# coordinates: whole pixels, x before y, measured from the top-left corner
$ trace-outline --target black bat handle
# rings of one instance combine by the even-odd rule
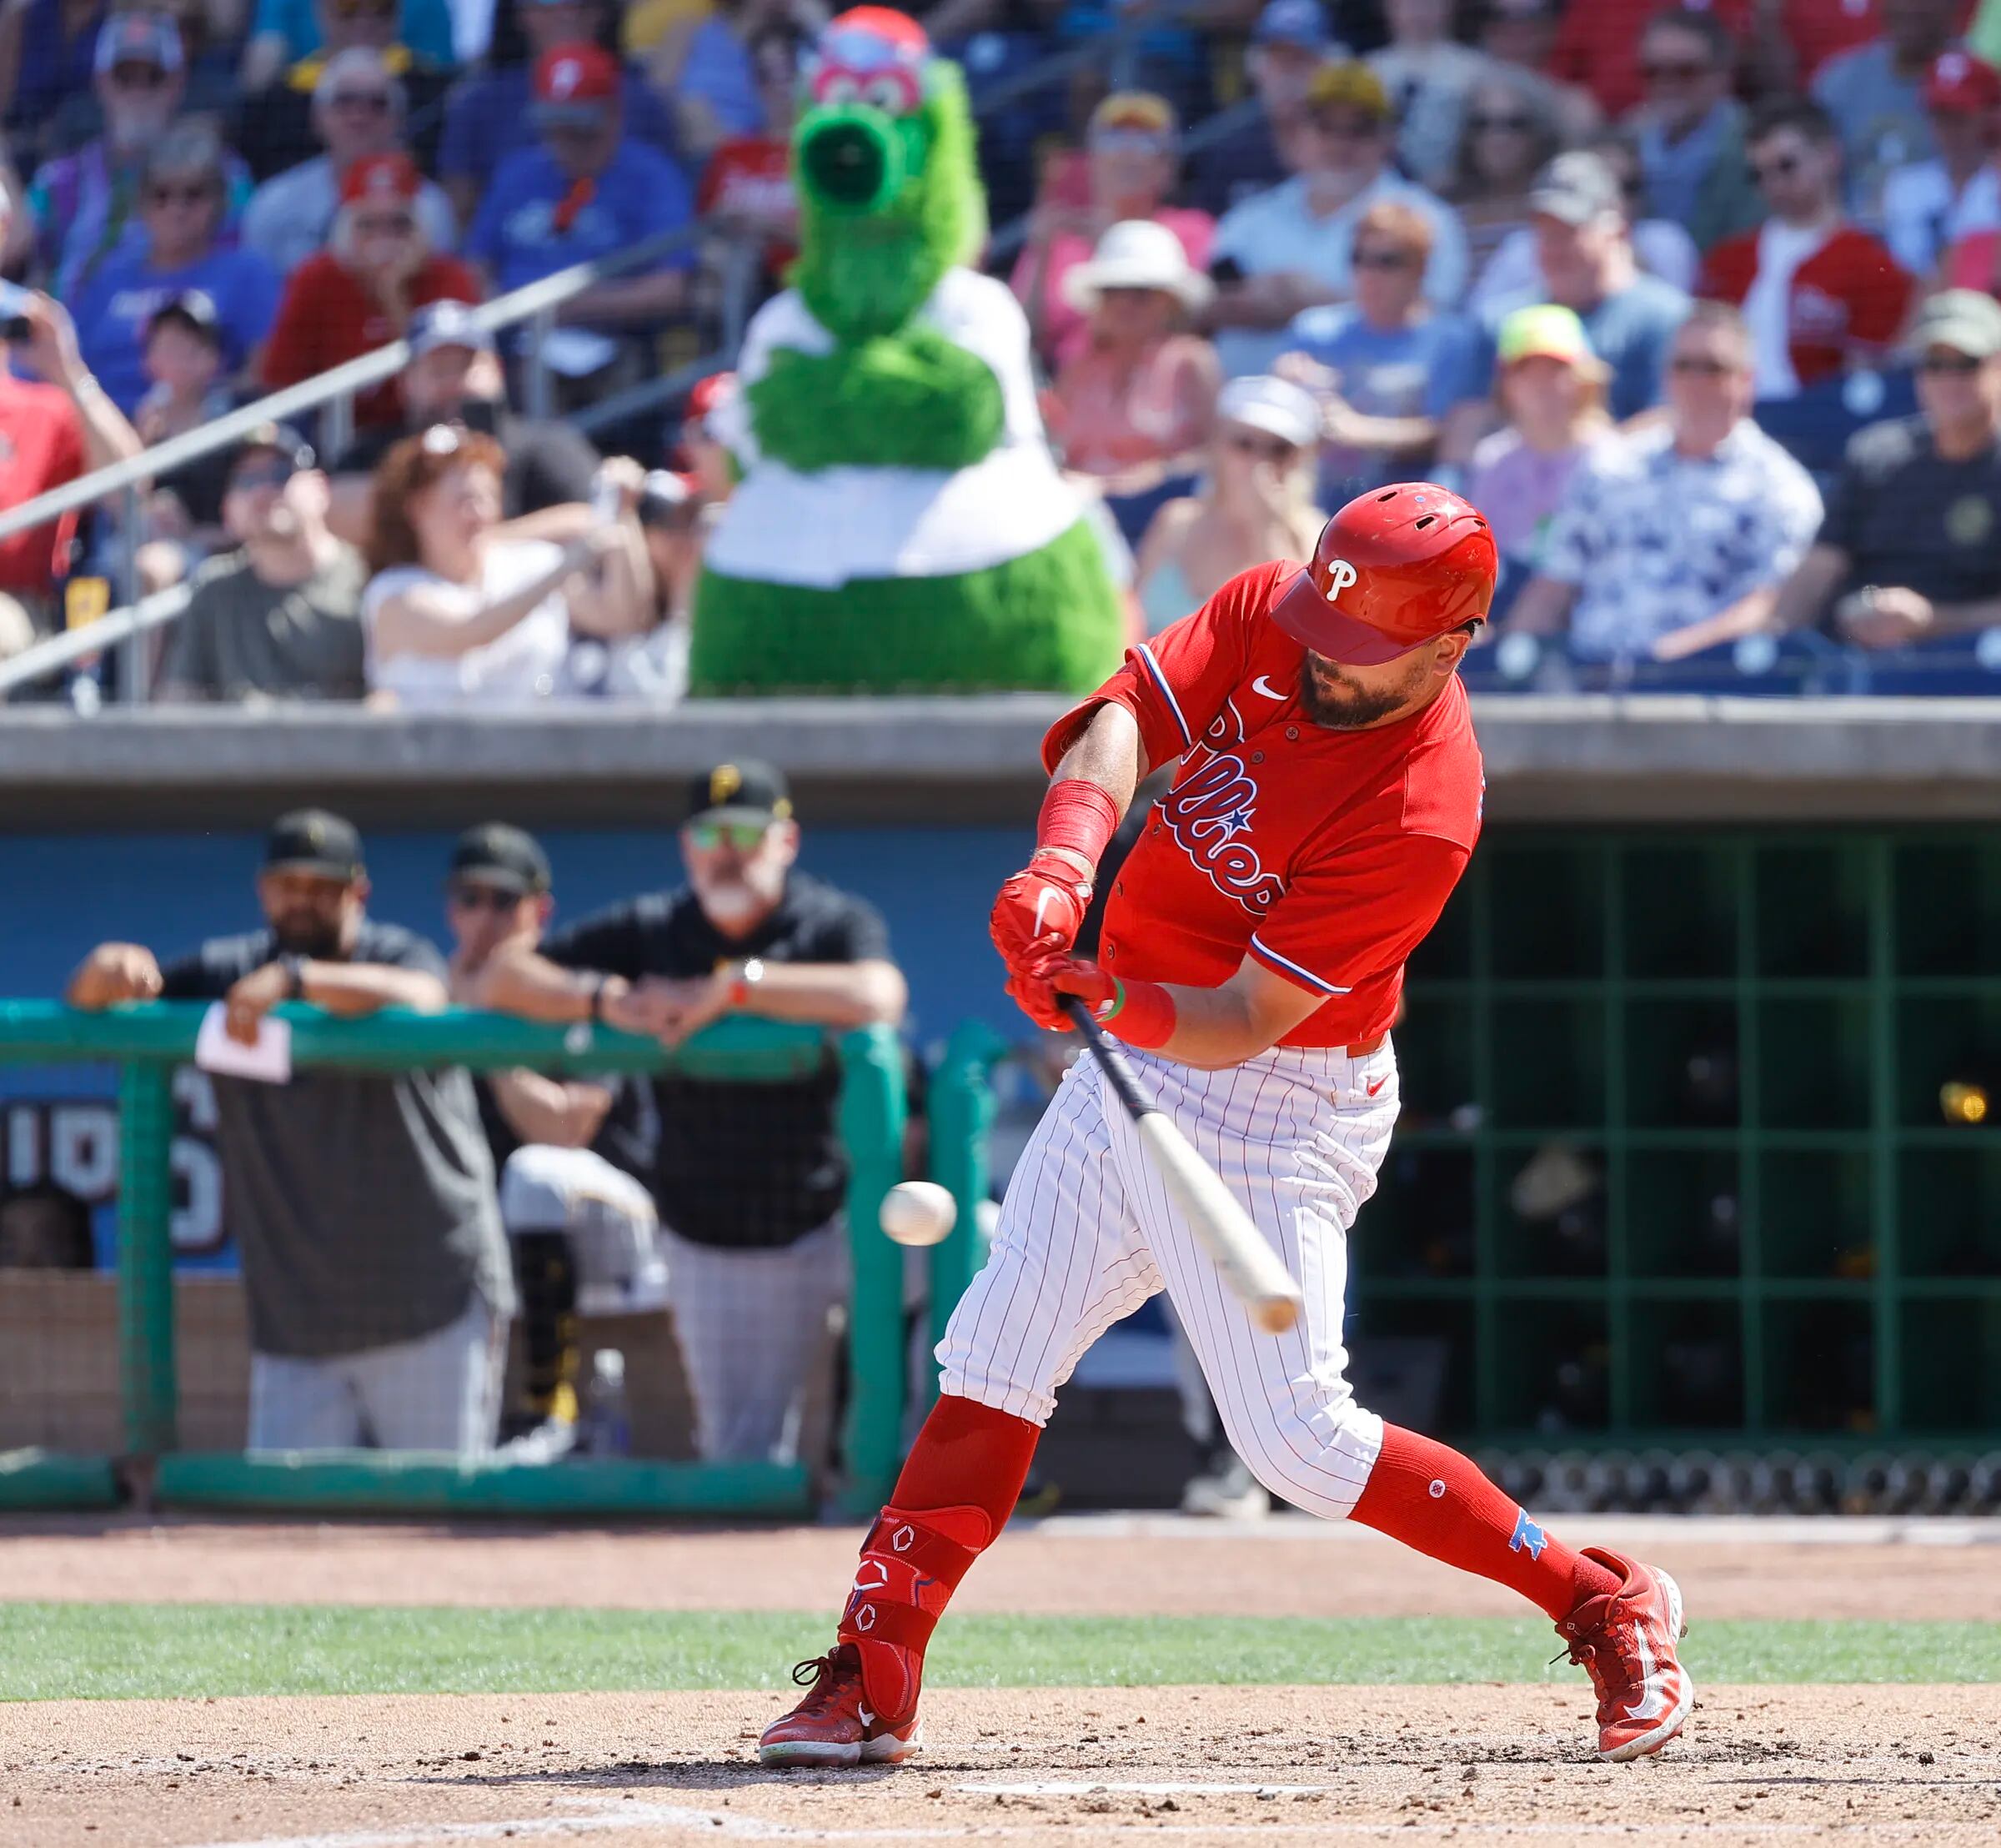
[[[1136,1121],[1156,1108],[1145,1096],[1134,1077],[1081,997],[1064,997],[1063,1007],[1080,1031],[1120,1102]]]

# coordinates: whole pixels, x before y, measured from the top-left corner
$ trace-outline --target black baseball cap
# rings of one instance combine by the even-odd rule
[[[150,315],[145,327],[148,336],[163,324],[172,321],[183,325],[219,351],[224,342],[224,332],[218,306],[208,292],[198,289],[183,291],[169,298]]]
[[[350,883],[363,874],[364,864],[360,837],[353,823],[323,809],[308,808],[287,813],[275,821],[268,835],[263,863],[265,870],[308,872]]]
[[[754,821],[767,823],[792,817],[793,807],[785,779],[774,766],[757,760],[740,759],[720,764],[696,780],[691,787],[686,818]]]
[[[452,850],[449,871],[452,878],[465,878],[520,896],[548,892],[552,883],[549,863],[542,846],[527,831],[502,822],[476,825],[460,835]]]

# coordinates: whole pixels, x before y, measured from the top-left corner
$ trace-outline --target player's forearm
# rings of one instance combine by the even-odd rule
[[[299,997],[333,1014],[348,1017],[364,1016],[392,1006],[421,1012],[441,1012],[449,1003],[445,985],[425,972],[384,966],[306,960],[299,965]]]
[[[900,972],[885,961],[872,960],[852,964],[765,964],[759,981],[738,982],[732,1002],[736,1011],[769,1019],[847,1029],[879,1023],[894,1024],[902,1019],[907,1000],[907,988]]]
[[[624,989],[624,980],[589,971],[566,969],[534,952],[504,947],[493,955],[473,981],[472,997],[477,1006],[532,1020],[563,1024],[589,1020],[601,988]]]
[[[1138,724],[1126,707],[1109,701],[1100,707],[1065,754],[1051,779],[1051,797],[1046,801],[1037,841],[1041,851],[1057,851],[1087,877],[1094,876],[1104,842],[1093,837],[1090,845],[1070,841],[1050,828],[1051,814],[1064,806],[1063,784],[1086,782],[1103,791],[1111,801],[1110,828],[1104,830],[1106,840],[1127,813],[1146,768]]]
[[[527,1070],[494,1072],[490,1081],[501,1115],[523,1142],[566,1147],[587,1147],[595,1137],[609,1110],[612,1095],[604,1086],[582,1082],[567,1082]]]

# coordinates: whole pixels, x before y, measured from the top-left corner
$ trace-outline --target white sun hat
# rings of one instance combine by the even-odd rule
[[[1232,379],[1224,386],[1217,399],[1216,415],[1218,423],[1239,424],[1258,429],[1302,449],[1316,446],[1322,429],[1321,405],[1310,392],[1289,380],[1270,375],[1251,375]]]
[[[1155,289],[1173,294],[1191,314],[1207,304],[1214,291],[1207,278],[1191,266],[1179,239],[1166,227],[1148,220],[1126,220],[1114,224],[1102,234],[1091,259],[1073,267],[1063,278],[1062,293],[1066,304],[1080,312],[1089,313],[1105,289]]]

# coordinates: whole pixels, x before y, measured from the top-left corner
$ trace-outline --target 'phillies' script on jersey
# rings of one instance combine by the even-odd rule
[[[1103,966],[1125,976],[1216,987],[1234,974],[1247,953],[1326,1001],[1282,1043],[1309,1047],[1361,1042],[1389,1029],[1395,1015],[1404,961],[1435,922],[1467,861],[1480,828],[1482,772],[1467,697],[1457,677],[1424,711],[1384,727],[1347,732],[1315,726],[1300,704],[1305,651],[1269,620],[1268,610],[1297,567],[1271,563],[1236,577],[1196,611],[1136,650],[1105,685],[1051,728],[1043,750],[1052,771],[1097,705],[1114,701],[1134,713],[1150,765],[1180,761],[1172,786],[1113,882],[1099,950]]]

